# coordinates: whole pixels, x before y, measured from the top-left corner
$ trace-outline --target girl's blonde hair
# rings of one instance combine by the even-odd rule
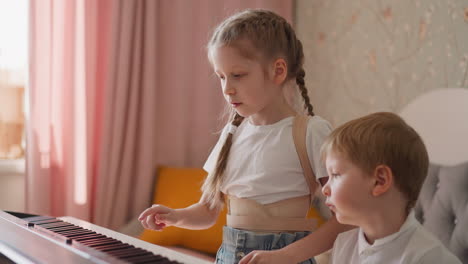
[[[249,59],[255,59],[265,63],[269,63],[279,58],[283,58],[286,62],[288,71],[286,81],[294,79],[304,100],[304,107],[310,116],[314,115],[312,106],[304,83],[305,72],[303,68],[304,58],[302,45],[291,26],[285,19],[271,11],[258,9],[248,9],[235,14],[223,21],[215,30],[208,44],[208,55],[211,61],[211,54],[214,48],[227,45],[237,48],[241,55]],[[202,186],[203,194],[202,202],[208,204],[210,208],[220,207],[224,199],[221,192],[221,188],[233,138],[232,134],[228,133],[224,144],[220,151],[214,171],[210,172]],[[231,109],[231,117],[229,122],[235,126],[239,126],[242,122],[244,118]]]
[[[417,200],[419,193],[428,171],[429,160],[427,151],[422,139],[414,129],[407,124],[402,118],[395,114],[388,112],[378,112],[347,122],[333,131],[325,141],[321,149],[321,153],[322,159],[325,159],[327,154],[331,152],[335,152],[343,154],[347,159],[370,176],[378,165],[386,165],[391,169],[396,187],[401,191],[407,200],[406,212],[409,213],[410,209],[413,208]]]

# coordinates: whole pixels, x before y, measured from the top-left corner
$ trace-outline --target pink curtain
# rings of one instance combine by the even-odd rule
[[[26,190],[26,210],[31,213],[54,215],[71,215],[87,220],[91,220],[93,191],[96,174],[94,168],[98,159],[98,150],[100,146],[101,124],[103,120],[102,109],[105,100],[104,94],[107,59],[105,51],[109,42],[107,41],[110,15],[109,8],[112,0],[95,1],[91,0],[64,1],[60,0],[30,0],[30,53],[29,88],[29,117],[27,121],[27,167]]]
[[[155,168],[160,165],[201,167],[217,137],[214,133],[220,128],[219,116],[224,104],[220,89],[206,58],[205,46],[215,25],[228,15],[248,7],[270,8],[292,21],[293,1],[272,0],[242,1],[203,0],[199,1],[145,0],[138,1],[116,0],[97,1],[89,0],[45,0],[31,2],[31,32],[30,118],[28,125],[27,211],[36,213],[58,215],[71,215],[111,228],[117,228],[148,206],[153,186]]]

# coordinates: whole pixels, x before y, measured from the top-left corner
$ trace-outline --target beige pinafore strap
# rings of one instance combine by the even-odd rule
[[[315,175],[311,166],[309,158],[307,151],[306,143],[307,127],[310,116],[304,115],[299,115],[294,118],[293,124],[293,128],[292,130],[295,147],[298,154],[301,165],[303,169],[304,175],[309,187],[311,199],[312,200],[316,190],[318,186]]]

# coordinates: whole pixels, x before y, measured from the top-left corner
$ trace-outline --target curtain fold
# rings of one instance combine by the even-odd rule
[[[104,114],[107,117],[103,124],[104,134],[98,167],[97,192],[95,193],[96,207],[94,208],[95,222],[101,225],[117,228],[128,220],[129,216],[138,213],[135,209],[144,207],[147,203],[154,171],[154,157],[153,153],[154,131],[153,118],[155,111],[154,100],[156,87],[157,65],[157,56],[155,50],[157,46],[156,16],[158,1],[116,1],[114,5],[112,23],[113,27],[111,43],[117,43],[112,47],[109,63],[107,94],[110,103],[105,105]]]

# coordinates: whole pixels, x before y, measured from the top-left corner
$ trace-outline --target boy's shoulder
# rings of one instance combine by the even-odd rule
[[[439,239],[438,239],[424,227],[418,223],[418,226],[415,232],[411,238],[408,242],[406,251],[411,252],[418,252],[420,256],[420,259],[418,263],[438,263],[457,264],[461,262],[456,256],[445,247]]]
[[[345,247],[350,246],[357,245],[359,237],[360,228],[356,227],[356,228],[340,233],[337,237],[335,241],[335,245],[339,247]]]
[[[338,234],[333,246],[331,258],[331,263],[335,264],[336,263],[342,263],[345,258],[348,263],[356,262],[359,262],[359,260],[352,260],[355,254],[358,250],[358,243],[360,228],[356,227],[354,229]]]

